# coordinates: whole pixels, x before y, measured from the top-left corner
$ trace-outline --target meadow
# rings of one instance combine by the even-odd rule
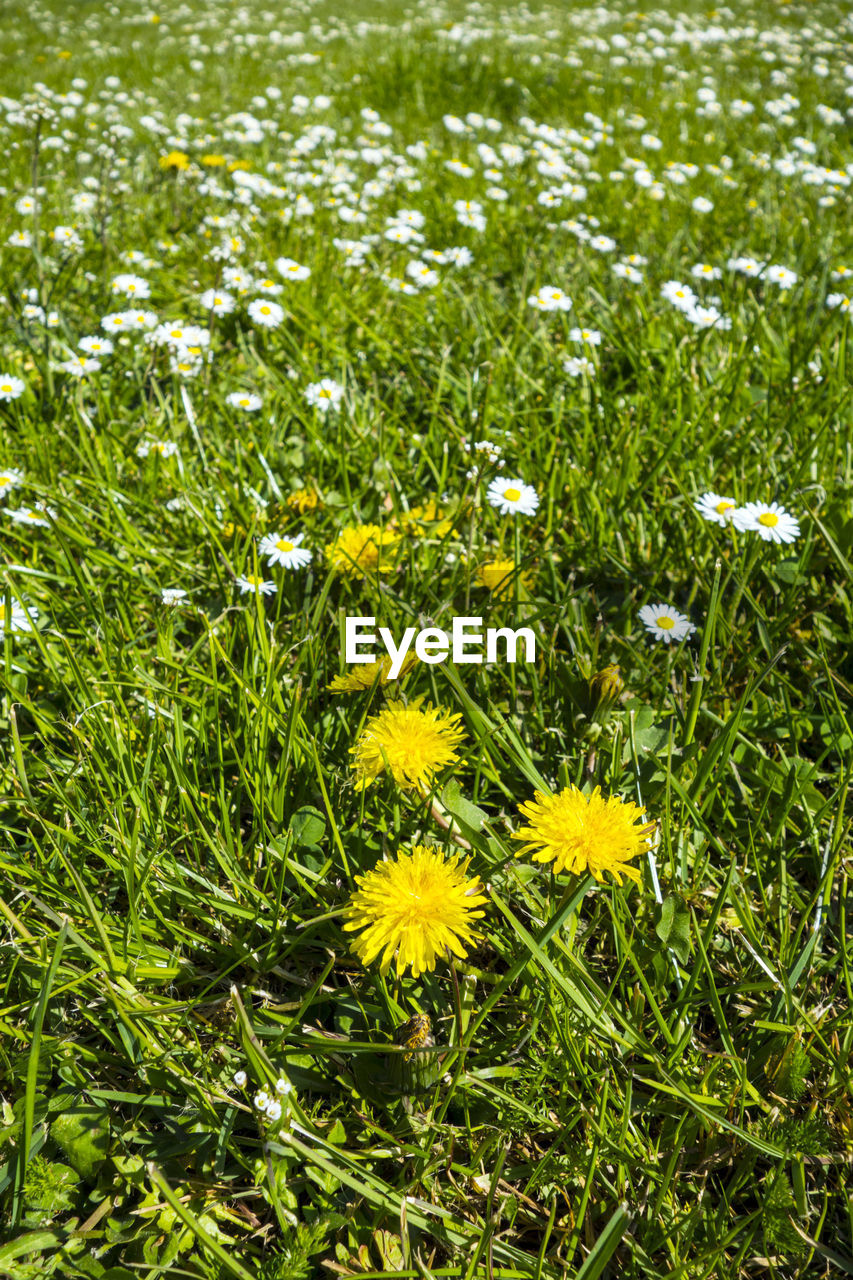
[[[752,1280],[853,1275],[851,873],[853,442],[848,335],[853,293],[853,17],[829,1],[633,7],[456,0],[392,3],[6,0],[0,64],[0,537],[0,804],[0,1276],[7,1280],[304,1280],[345,1275],[387,1280]],[[434,638],[462,620],[536,638],[510,661],[505,638],[474,662]],[[414,638],[400,661],[346,662],[347,618]]]

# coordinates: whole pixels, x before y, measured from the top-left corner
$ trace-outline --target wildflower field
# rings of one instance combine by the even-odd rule
[[[0,615],[3,839],[0,849],[0,1276],[5,1280],[305,1280],[317,1276],[545,1280],[843,1277],[853,1274],[851,864],[853,441],[848,338],[853,291],[853,17],[841,3],[629,4],[210,0],[168,4],[6,0],[0,68],[0,303]]]

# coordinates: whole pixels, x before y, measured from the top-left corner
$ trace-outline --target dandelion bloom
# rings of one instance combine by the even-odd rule
[[[333,693],[356,692],[372,688],[378,677],[379,686],[384,686],[389,682],[392,663],[391,657],[387,655],[380,660],[372,663],[360,664],[344,674],[336,676],[327,687]],[[397,678],[401,678],[416,664],[417,660],[415,653],[407,653]]]
[[[289,508],[301,514],[314,510],[320,505],[319,496],[315,490],[301,487],[288,495],[286,502]]]
[[[614,797],[603,798],[599,786],[588,797],[573,785],[556,794],[547,795],[537,790],[534,800],[520,806],[520,812],[530,825],[522,826],[513,837],[526,843],[516,856],[530,855],[535,862],[553,862],[556,873],[567,870],[574,874],[589,872],[598,882],[603,882],[603,872],[609,872],[621,886],[623,874],[638,883],[640,870],[627,864],[643,851],[644,842],[654,829],[654,823],[643,823],[644,812],[637,804]]]
[[[353,950],[364,965],[368,965],[381,953],[380,972],[386,975],[395,956],[397,974],[402,975],[409,966],[415,978],[434,969],[438,959],[450,952],[463,959],[466,947],[477,937],[472,921],[483,916],[482,907],[487,901],[479,878],[466,878],[469,858],[460,864],[458,855],[446,857],[443,851],[416,844],[410,854],[400,853],[395,861],[383,861],[365,875],[355,877],[358,887],[346,909],[350,920],[343,926],[346,931],[363,930],[353,941]]]
[[[464,731],[459,727],[460,715],[428,704],[422,708],[423,698],[419,697],[410,702],[394,701],[367,721],[355,745],[350,749],[356,774],[356,785],[363,789],[388,769],[402,790],[427,789],[438,771],[459,759],[455,748],[464,739]]]
[[[377,525],[368,524],[356,526],[347,526],[338,534],[334,542],[326,545],[326,553],[332,567],[337,571],[361,580],[372,572],[379,572],[389,567],[390,553],[399,539],[398,535]]]
[[[167,154],[160,156],[158,161],[159,167],[166,170],[170,169],[185,170],[188,168],[190,163],[189,156],[185,153],[177,150],[173,150]]]
[[[448,535],[452,531],[453,525],[452,520],[446,518],[444,509],[432,498],[424,503],[417,505],[405,512],[401,512],[398,518],[399,527],[407,534],[416,535],[429,531],[435,537],[440,539]],[[428,530],[423,526],[429,526]]]
[[[476,581],[478,585],[486,587],[498,598],[512,593],[516,576],[516,566],[513,560],[506,559],[499,559],[492,561],[487,561],[478,567]],[[530,574],[522,572],[519,576],[520,584],[526,587],[530,580]]]

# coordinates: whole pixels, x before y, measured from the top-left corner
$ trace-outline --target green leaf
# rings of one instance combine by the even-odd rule
[[[441,803],[449,814],[474,832],[480,831],[487,816],[486,812],[461,795],[459,784],[455,779],[451,779],[444,787],[441,798]]]
[[[64,1232],[52,1230],[30,1232],[23,1235],[19,1235],[9,1243],[0,1248],[0,1273],[5,1264],[10,1263],[16,1258],[29,1254],[42,1253],[61,1244],[66,1237]]]
[[[621,1204],[611,1216],[577,1274],[575,1280],[597,1280],[611,1259],[631,1221],[627,1205]]]
[[[52,1140],[61,1148],[72,1166],[82,1177],[91,1181],[107,1156],[110,1131],[109,1120],[105,1111],[90,1105],[81,1104],[67,1110],[53,1121],[50,1132]]]
[[[295,846],[316,848],[325,834],[326,828],[325,816],[317,809],[309,805],[301,808],[294,813],[290,821],[290,829],[293,834]]]
[[[690,954],[690,919],[688,909],[681,898],[676,895],[669,895],[658,908],[655,931],[662,944],[673,951],[682,964],[686,964]]]

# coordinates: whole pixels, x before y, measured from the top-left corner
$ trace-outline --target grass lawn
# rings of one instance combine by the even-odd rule
[[[850,922],[853,449],[848,317],[853,301],[853,21],[843,5],[740,0],[727,7],[427,2],[378,4],[6,0],[0,67],[0,295],[0,770],[0,1276],[5,1280],[299,1280],[336,1276],[476,1280],[786,1280],[853,1275]]]

